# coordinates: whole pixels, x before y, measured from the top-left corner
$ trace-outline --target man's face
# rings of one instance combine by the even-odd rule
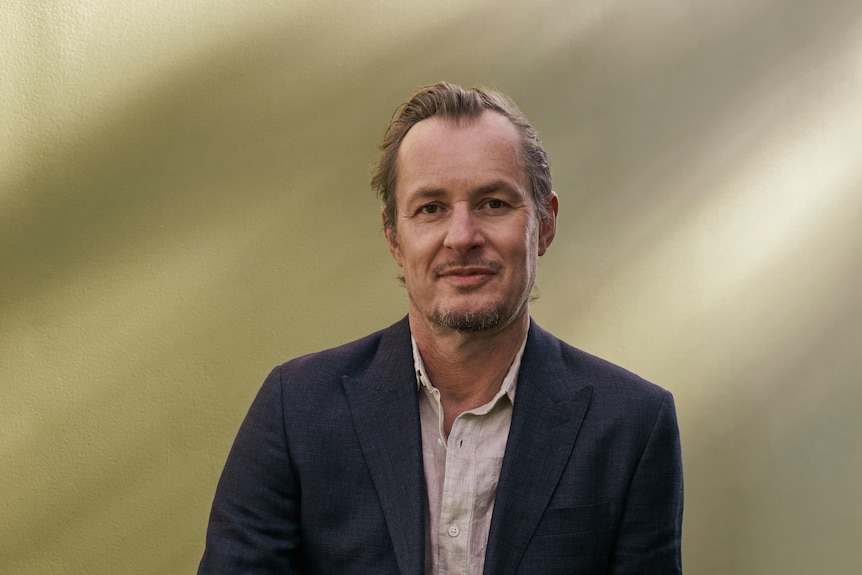
[[[426,119],[413,126],[402,141],[397,158],[396,214],[395,231],[387,228],[386,235],[391,253],[403,271],[409,302],[411,320],[424,319],[437,326],[462,331],[478,331],[504,327],[524,315],[535,278],[537,258],[543,255],[554,237],[558,198],[553,194],[548,200],[553,217],[547,224],[538,221],[528,178],[518,157],[519,133],[509,120],[496,112],[486,112],[478,119],[455,123],[437,118]]]

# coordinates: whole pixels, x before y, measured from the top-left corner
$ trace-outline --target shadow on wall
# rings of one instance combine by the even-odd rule
[[[2,380],[16,382],[3,406],[4,493],[11,494],[6,525],[0,528],[0,556],[8,569],[34,572],[62,565],[62,569],[133,573],[128,564],[146,565],[140,572],[175,572],[178,554],[187,562],[198,556],[212,488],[237,423],[268,366],[333,336],[323,320],[312,321],[324,306],[337,312],[356,307],[347,296],[369,299],[368,312],[384,308],[373,282],[363,279],[320,285],[332,276],[350,278],[381,267],[388,257],[375,233],[378,220],[376,202],[367,186],[367,165],[384,121],[368,115],[369,103],[354,96],[346,107],[339,89],[356,81],[347,74],[308,76],[296,67],[313,60],[317,45],[290,42],[303,31],[280,28],[272,37],[218,48],[165,74],[124,102],[113,101],[74,131],[43,130],[29,141],[25,166],[1,184],[6,200],[0,213],[0,297]],[[380,243],[378,248],[344,240],[360,233]],[[359,322],[348,316],[342,330]]]

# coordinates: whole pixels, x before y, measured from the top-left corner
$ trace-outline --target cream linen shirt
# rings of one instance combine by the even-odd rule
[[[424,470],[426,483],[426,575],[475,575],[482,574],[497,485],[510,427],[516,384],[526,338],[518,351],[498,393],[488,403],[459,415],[455,420],[447,440],[444,431],[444,420],[439,391],[429,382],[416,342],[411,338],[418,387]]]

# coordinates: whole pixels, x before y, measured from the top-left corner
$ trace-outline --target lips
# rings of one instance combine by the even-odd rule
[[[503,267],[500,262],[479,258],[481,259],[463,260],[451,260],[435,265],[433,269],[434,273],[439,276],[448,275],[469,275],[473,273],[479,273],[492,274],[499,273]]]
[[[488,268],[468,267],[470,268],[458,268],[446,270],[446,271],[439,274],[444,277],[448,277],[457,276],[457,277],[478,275],[492,275],[496,272]]]
[[[477,287],[483,284],[500,271],[502,266],[495,262],[489,262],[475,263],[468,265],[462,265],[452,262],[448,262],[436,270],[438,277],[442,278],[448,282],[459,287]]]

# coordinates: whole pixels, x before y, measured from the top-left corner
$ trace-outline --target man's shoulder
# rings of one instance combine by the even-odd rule
[[[533,358],[529,361],[541,378],[534,382],[545,388],[552,399],[561,400],[575,397],[589,388],[589,398],[588,419],[593,430],[600,429],[629,438],[648,437],[659,418],[675,421],[675,410],[673,398],[670,392],[638,375],[612,362],[577,348],[535,326]]]
[[[301,375],[303,379],[323,379],[345,375],[357,376],[362,374],[380,354],[390,354],[402,347],[409,352],[410,348],[409,337],[409,328],[406,318],[390,326],[345,344],[300,356],[286,362],[275,368],[281,373],[282,380]]]
[[[562,378],[574,387],[592,386],[594,395],[611,397],[618,401],[654,401],[660,403],[670,395],[668,391],[633,372],[613,362],[578,348],[533,324],[531,330],[538,349],[542,349],[545,363],[555,364]],[[555,355],[556,361],[549,359]]]

